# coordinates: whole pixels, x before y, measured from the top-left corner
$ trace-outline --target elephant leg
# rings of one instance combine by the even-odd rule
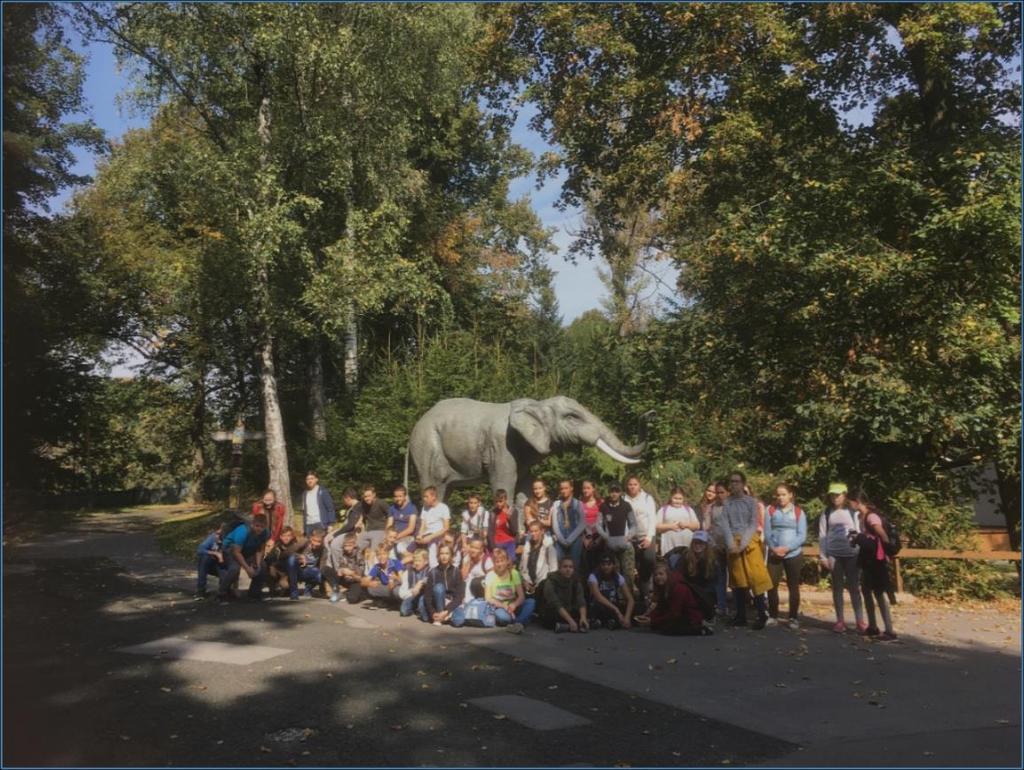
[[[514,464],[507,465],[504,464],[491,468],[489,476],[490,484],[493,496],[499,489],[505,490],[510,497],[515,496],[517,487],[517,473]]]
[[[526,502],[530,497],[532,493],[532,485],[533,479],[530,473],[524,469],[520,469],[517,473],[517,479],[515,487],[514,499],[514,503],[518,510],[522,511]]]

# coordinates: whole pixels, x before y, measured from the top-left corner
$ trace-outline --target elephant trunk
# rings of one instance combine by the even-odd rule
[[[596,442],[596,447],[607,454],[618,462],[625,464],[635,464],[641,462],[641,456],[645,449],[647,444],[646,440],[641,440],[638,444],[630,446],[623,443],[615,434],[615,433],[602,424],[603,430],[601,435]],[[642,439],[645,431],[642,427]]]

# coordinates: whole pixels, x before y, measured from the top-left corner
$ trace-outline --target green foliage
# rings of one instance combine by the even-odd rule
[[[201,512],[191,515],[176,517],[161,522],[156,531],[156,537],[161,550],[168,554],[190,562],[194,561],[196,548],[202,540],[222,523],[229,520],[233,515],[224,509],[211,512]]]

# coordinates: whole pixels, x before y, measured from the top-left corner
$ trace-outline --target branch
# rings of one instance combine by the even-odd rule
[[[115,39],[94,37],[97,41],[106,43],[116,48],[120,48],[144,60],[164,75],[170,82],[174,88],[203,119],[213,140],[222,152],[227,153],[228,149],[227,144],[208,112],[200,104],[195,95],[182,84],[170,65],[161,59],[158,55],[135,42],[119,30],[116,23],[109,20],[93,8],[82,5],[81,10],[89,16],[97,26],[107,31]]]

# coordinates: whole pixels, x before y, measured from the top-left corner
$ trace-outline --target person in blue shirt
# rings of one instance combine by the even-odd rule
[[[207,595],[207,579],[210,574],[219,577],[224,567],[224,557],[222,549],[222,541],[228,530],[228,523],[222,523],[216,530],[211,533],[201,542],[196,551],[197,559],[197,578],[195,599],[205,599]]]
[[[266,514],[255,514],[250,523],[238,524],[223,540],[223,551],[225,555],[225,568],[221,574],[217,598],[221,601],[235,598],[232,588],[243,570],[251,580],[248,592],[249,598],[262,599],[262,590],[267,571],[264,561],[264,546],[269,539],[268,520]]]
[[[800,599],[800,575],[803,564],[802,550],[807,534],[807,518],[802,509],[795,504],[793,487],[781,482],[775,490],[776,505],[767,507],[764,520],[764,540],[767,550],[767,567],[772,585],[768,592],[769,618],[767,625],[772,626],[778,624],[779,606],[778,588],[784,571],[789,597],[789,626],[795,630],[799,628],[798,614]]]
[[[396,533],[396,542],[403,547],[408,547],[412,542],[416,534],[419,515],[418,509],[408,498],[407,488],[403,485],[398,485],[394,490],[394,501],[388,508],[386,524],[386,530],[394,529]]]
[[[376,549],[377,563],[370,568],[361,582],[363,587],[372,599],[391,600],[398,596],[397,592],[401,582],[401,574],[404,570],[404,565],[399,561],[389,557],[389,548],[385,543],[381,543]]]

